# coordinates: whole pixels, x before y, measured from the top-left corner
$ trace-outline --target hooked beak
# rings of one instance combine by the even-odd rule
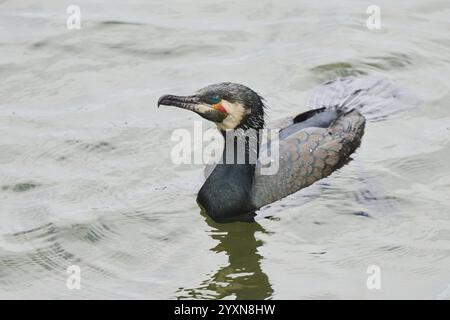
[[[211,121],[216,122],[221,122],[227,117],[227,113],[222,112],[213,108],[212,106],[201,101],[200,97],[198,95],[186,96],[164,95],[159,98],[158,103],[158,108],[162,105],[169,106],[173,106],[178,108],[190,110],[198,114],[204,118]]]

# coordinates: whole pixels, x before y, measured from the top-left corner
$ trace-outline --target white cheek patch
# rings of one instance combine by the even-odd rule
[[[203,114],[212,109],[211,108],[209,105],[205,104],[197,104],[195,107],[195,111],[198,112],[202,113]]]
[[[217,123],[217,127],[221,130],[224,131],[228,129],[235,129],[241,122],[244,116],[250,112],[252,111],[250,110],[246,110],[242,104],[240,103],[231,103],[228,101],[224,100],[223,99],[221,103],[224,108],[227,111],[228,115],[221,123]]]

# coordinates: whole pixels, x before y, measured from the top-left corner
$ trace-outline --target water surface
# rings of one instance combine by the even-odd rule
[[[287,299],[402,298],[450,299],[450,91],[450,5],[448,1],[380,1],[382,30],[377,31],[366,28],[367,4],[360,1],[331,1],[323,2],[297,1],[190,1],[77,1],[82,13],[81,30],[66,29],[68,1],[6,1],[0,3],[0,298],[92,298],[151,299],[162,298]],[[169,154],[174,144],[170,139],[173,129],[184,128],[192,131],[196,115],[169,108],[157,110],[157,97],[167,93],[188,94],[207,84],[224,81],[242,82],[261,93],[269,103],[268,117],[272,120],[304,111],[306,92],[323,81],[346,75],[387,77],[417,95],[420,106],[383,121],[368,123],[363,141],[352,162],[330,177],[263,210],[255,223],[216,224],[201,214],[194,197],[202,184],[203,165],[173,165]],[[367,269],[371,264],[381,267],[382,290],[367,290]],[[78,264],[82,274],[81,290],[68,290],[66,268]]]

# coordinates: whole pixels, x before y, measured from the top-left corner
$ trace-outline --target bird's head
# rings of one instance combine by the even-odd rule
[[[194,95],[186,96],[165,95],[161,97],[158,102],[158,107],[161,105],[172,106],[193,111],[204,118],[213,122],[217,125],[218,129],[223,132],[229,129],[235,129],[240,128],[245,130],[250,129],[262,129],[264,125],[264,107],[263,98],[251,89],[243,85],[234,83],[221,83],[208,86],[197,91]]]

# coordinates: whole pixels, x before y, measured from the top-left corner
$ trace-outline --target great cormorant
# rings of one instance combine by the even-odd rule
[[[316,89],[307,102],[307,106],[310,110],[285,120],[279,128],[279,157],[271,161],[277,161],[278,171],[274,174],[267,175],[261,174],[262,162],[250,162],[252,151],[258,158],[263,146],[257,137],[256,148],[252,148],[247,138],[245,145],[245,164],[236,161],[236,156],[230,161],[226,155],[230,144],[225,143],[223,154],[223,163],[218,163],[209,175],[198,193],[197,202],[215,221],[223,222],[252,219],[256,210],[310,185],[316,181],[328,176],[348,161],[351,155],[359,145],[364,132],[366,119],[361,113],[370,115],[374,108],[382,110],[389,107],[389,103],[393,101],[398,93],[390,83],[381,79],[371,78],[362,80],[357,78],[341,78],[328,82]],[[189,96],[164,95],[158,100],[158,105],[172,106],[193,111],[216,125],[225,138],[228,130],[238,131],[263,129],[265,125],[265,106],[264,99],[252,89],[240,84],[227,82],[210,85]],[[381,118],[392,111],[385,112],[379,112]],[[234,142],[230,147],[237,147]]]

